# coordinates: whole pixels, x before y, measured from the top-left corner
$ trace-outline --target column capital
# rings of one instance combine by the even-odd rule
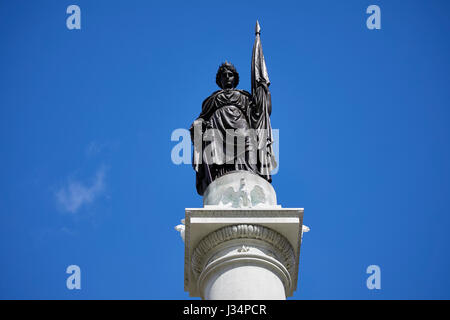
[[[256,268],[256,272],[265,273],[269,282],[280,281],[284,297],[291,296],[296,289],[297,285],[299,255],[301,240],[303,209],[289,209],[283,208],[262,210],[220,209],[198,208],[200,209],[186,209],[185,252],[185,290],[190,292],[190,296],[200,296],[205,299],[205,288],[211,285],[212,279],[225,270],[241,268],[243,271],[243,266]],[[243,276],[243,281],[254,284]]]
[[[287,239],[276,231],[264,226],[252,224],[240,224],[223,227],[211,233],[202,239],[194,250],[191,262],[192,270],[197,280],[197,286],[203,299],[204,297],[204,288],[208,278],[212,277],[217,270],[240,265],[254,265],[262,267],[269,270],[280,278],[285,289],[285,296],[290,295],[293,291],[293,280],[296,276],[295,269],[295,254],[293,248]]]

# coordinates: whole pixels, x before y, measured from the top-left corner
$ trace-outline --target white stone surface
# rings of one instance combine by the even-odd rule
[[[186,215],[182,225],[176,226],[185,243],[185,289],[191,296],[211,300],[228,300],[239,299],[246,300],[259,299],[279,300],[291,296],[297,287],[300,248],[303,234],[310,229],[303,225],[303,209],[291,208],[282,208],[278,205],[275,192],[271,184],[259,176],[246,171],[239,171],[224,175],[211,183],[205,192],[203,200],[204,208],[186,208]]]
[[[204,290],[204,299],[209,300],[282,300],[286,299],[284,287],[280,278],[270,270],[258,265],[257,263],[253,264],[243,262],[230,265],[222,269],[213,275],[208,281]]]
[[[310,231],[310,228],[308,226],[304,225],[302,227],[301,238],[303,238],[304,233],[306,233]],[[183,242],[184,240],[184,233],[183,235]]]
[[[182,224],[175,226],[175,231],[176,229],[179,233],[180,231],[180,235],[184,243],[185,241],[185,219],[181,219],[181,222]]]
[[[303,209],[274,208],[270,209],[248,209],[216,208],[206,207],[202,208],[186,209],[185,228],[185,290],[189,292],[191,296],[199,296],[205,299],[283,299],[287,296],[291,296],[297,287],[298,265],[301,241]],[[238,230],[232,228],[238,226],[243,226]]]
[[[261,177],[247,171],[238,171],[236,172],[228,173],[212,182],[206,190],[203,199],[204,207],[215,206],[226,208],[252,208],[277,207],[276,194],[271,184]]]

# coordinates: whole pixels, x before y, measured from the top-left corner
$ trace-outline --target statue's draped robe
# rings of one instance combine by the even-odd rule
[[[276,166],[272,149],[272,131],[270,123],[271,103],[270,93],[265,83],[260,83],[256,89],[256,93],[253,97],[246,91],[234,89],[217,90],[202,103],[202,111],[198,118],[204,120],[203,127],[191,126],[191,134],[194,145],[193,166],[196,172],[196,182],[197,192],[202,195],[210,183],[217,178],[229,172],[240,170],[250,171],[261,176],[271,182],[270,172]]]

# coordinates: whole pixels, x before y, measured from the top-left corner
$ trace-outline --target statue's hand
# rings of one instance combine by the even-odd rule
[[[213,127],[210,121],[204,121],[204,126],[206,130],[211,129],[213,129]]]
[[[265,80],[266,79],[262,79],[258,82],[258,86],[262,87],[266,93],[267,93],[269,89],[268,88],[269,85],[268,84]]]

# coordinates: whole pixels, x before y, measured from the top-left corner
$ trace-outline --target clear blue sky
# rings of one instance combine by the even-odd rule
[[[293,299],[413,299],[450,298],[450,58],[450,1],[353,1],[83,1],[0,1],[0,298],[69,299],[189,299],[183,288],[184,245],[174,227],[184,216],[184,207],[201,207],[202,199],[196,194],[194,172],[189,165],[174,165],[171,160],[172,130],[189,127],[200,111],[203,99],[216,90],[215,75],[218,65],[227,59],[235,64],[241,76],[240,88],[250,90],[250,62],[256,18],[261,22],[263,48],[272,85],[272,126],[280,130],[280,169],[272,181],[282,207],[305,207],[304,223],[311,227],[301,248],[299,287]],[[82,290],[66,289],[66,266],[78,264],[82,272]],[[381,291],[371,291],[366,288],[366,268],[373,264],[381,266]],[[73,3],[81,7],[81,30],[66,29],[66,8]],[[382,30],[368,30],[366,8],[373,3],[381,7]]]

